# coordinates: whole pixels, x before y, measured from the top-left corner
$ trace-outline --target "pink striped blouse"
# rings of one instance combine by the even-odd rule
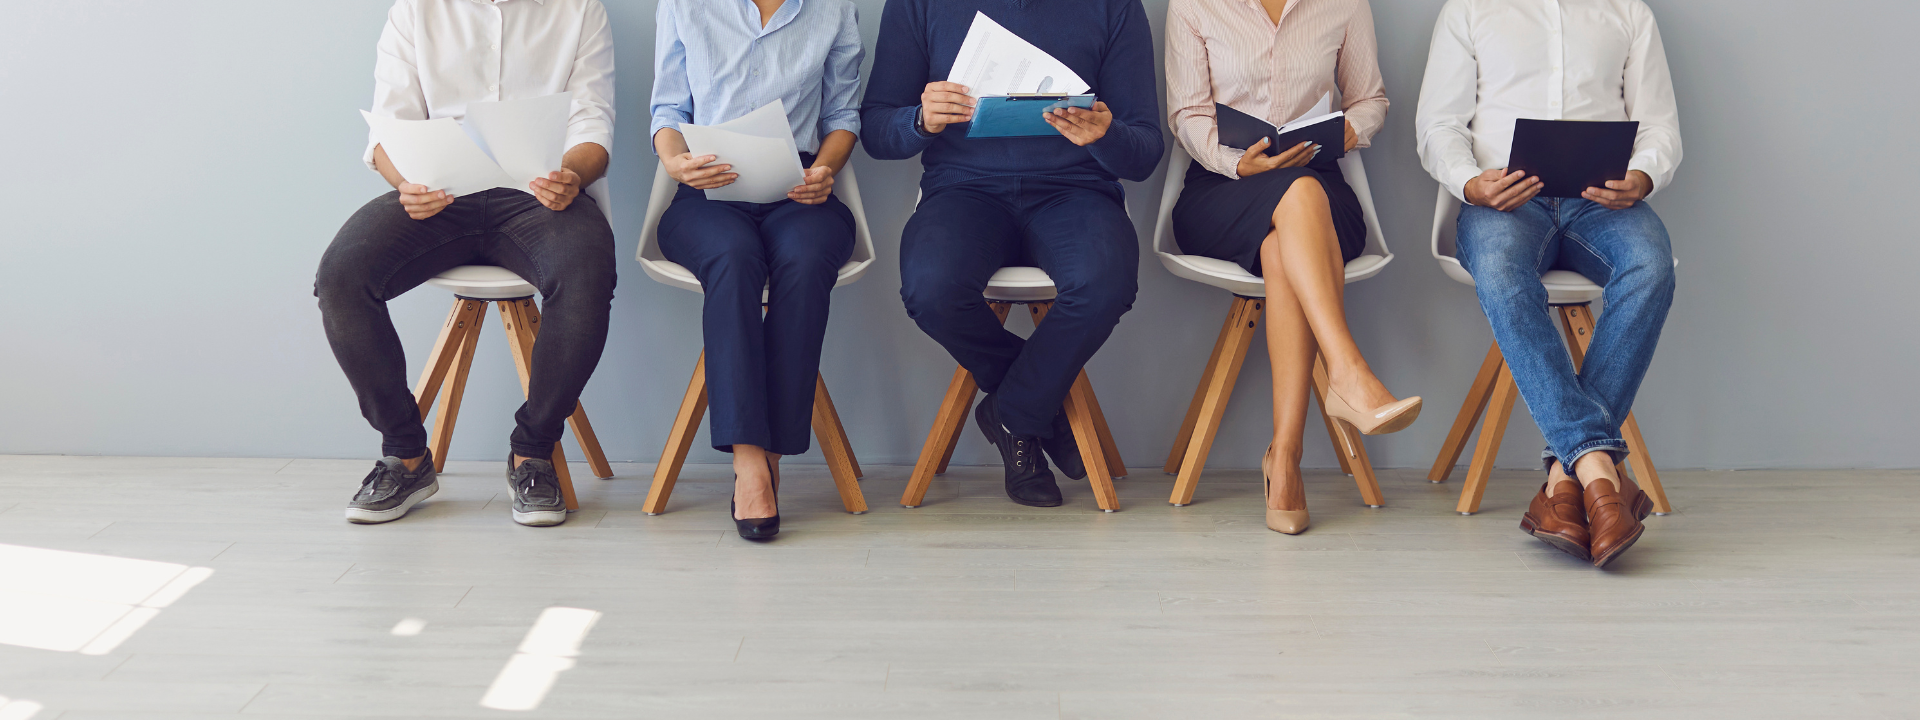
[[[1333,90],[1364,148],[1383,124],[1388,104],[1377,59],[1373,20],[1367,0],[1289,0],[1276,26],[1258,0],[1171,0],[1166,25],[1166,70],[1170,124],[1180,142],[1196,160],[1212,171],[1237,179],[1237,163],[1244,152],[1218,143],[1214,103],[1219,102],[1280,125],[1310,110],[1323,94]]]

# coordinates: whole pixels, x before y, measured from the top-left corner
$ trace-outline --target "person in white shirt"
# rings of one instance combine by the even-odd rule
[[[533,351],[528,399],[517,414],[507,469],[514,521],[529,525],[558,525],[567,517],[551,458],[563,425],[603,353],[616,277],[614,243],[601,182],[609,162],[614,122],[614,53],[606,12],[598,0],[395,0],[378,44],[373,113],[401,120],[462,119],[468,103],[572,94],[571,114],[562,166],[523,189],[496,188],[455,198],[442,190],[408,182],[375,139],[363,160],[396,189],[366,204],[342,227],[321,259],[315,287],[329,344],[358,396],[363,415],[383,436],[383,456],[347,506],[346,519],[359,523],[391,522],[437,491],[436,474],[420,412],[409,388],[403,347],[386,310],[387,301],[458,265],[504,266],[535,286],[543,297],[540,339]]]
[[[1669,185],[1682,156],[1676,105],[1662,43],[1651,11],[1642,0],[1449,0],[1435,28],[1415,122],[1419,153],[1428,172],[1464,203],[1458,222],[1458,257],[1473,277],[1481,303],[1523,398],[1549,444],[1543,458],[1550,476],[1523,519],[1523,529],[1554,547],[1604,567],[1639,538],[1651,501],[1614,467],[1629,451],[1619,431],[1652,357],[1672,300],[1675,282],[1669,236],[1646,198]],[[1626,179],[1586,189],[1581,198],[1541,198],[1541,180],[1506,168],[1515,119],[1640,122]],[[1546,310],[1548,297],[1539,275],[1553,269],[1573,270],[1604,286],[1604,309],[1582,367],[1576,371]]]

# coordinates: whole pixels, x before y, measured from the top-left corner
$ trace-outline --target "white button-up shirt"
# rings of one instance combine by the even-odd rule
[[[396,0],[379,41],[373,114],[401,119],[462,118],[469,102],[527,99],[571,91],[572,105],[566,148],[592,141],[611,152],[615,113],[613,40],[605,11],[599,0]],[[364,159],[371,168],[374,142],[371,138]]]
[[[1667,186],[1682,157],[1675,97],[1665,55],[1652,12],[1642,0],[1449,0],[1437,20],[1415,120],[1419,155],[1428,172],[1464,202],[1464,185],[1485,169],[1506,167],[1516,119],[1615,121],[1632,120],[1640,123],[1628,169],[1646,172],[1656,190]]]

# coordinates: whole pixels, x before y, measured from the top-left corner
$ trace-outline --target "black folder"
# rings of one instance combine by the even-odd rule
[[[1220,143],[1245,151],[1262,138],[1271,140],[1265,155],[1274,156],[1302,142],[1312,142],[1322,147],[1313,160],[1311,164],[1320,165],[1342,158],[1345,153],[1345,125],[1343,113],[1335,112],[1324,120],[1283,133],[1275,125],[1220,103],[1216,103],[1216,120]]]
[[[1589,187],[1605,188],[1605,181],[1625,179],[1639,125],[1638,121],[1557,121],[1516,118],[1508,167],[1509,171],[1517,170],[1542,178],[1544,185],[1539,197],[1578,198]]]

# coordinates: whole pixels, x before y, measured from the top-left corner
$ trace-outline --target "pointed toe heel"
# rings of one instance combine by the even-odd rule
[[[1310,525],[1310,519],[1308,510],[1277,510],[1269,508],[1266,511],[1266,524],[1269,529],[1286,535],[1298,535],[1304,533]]]
[[[1356,408],[1330,387],[1325,394],[1325,410],[1327,414],[1352,426],[1366,436],[1393,433],[1407,428],[1418,418],[1422,405],[1422,397],[1416,396],[1378,407],[1362,410]]]

